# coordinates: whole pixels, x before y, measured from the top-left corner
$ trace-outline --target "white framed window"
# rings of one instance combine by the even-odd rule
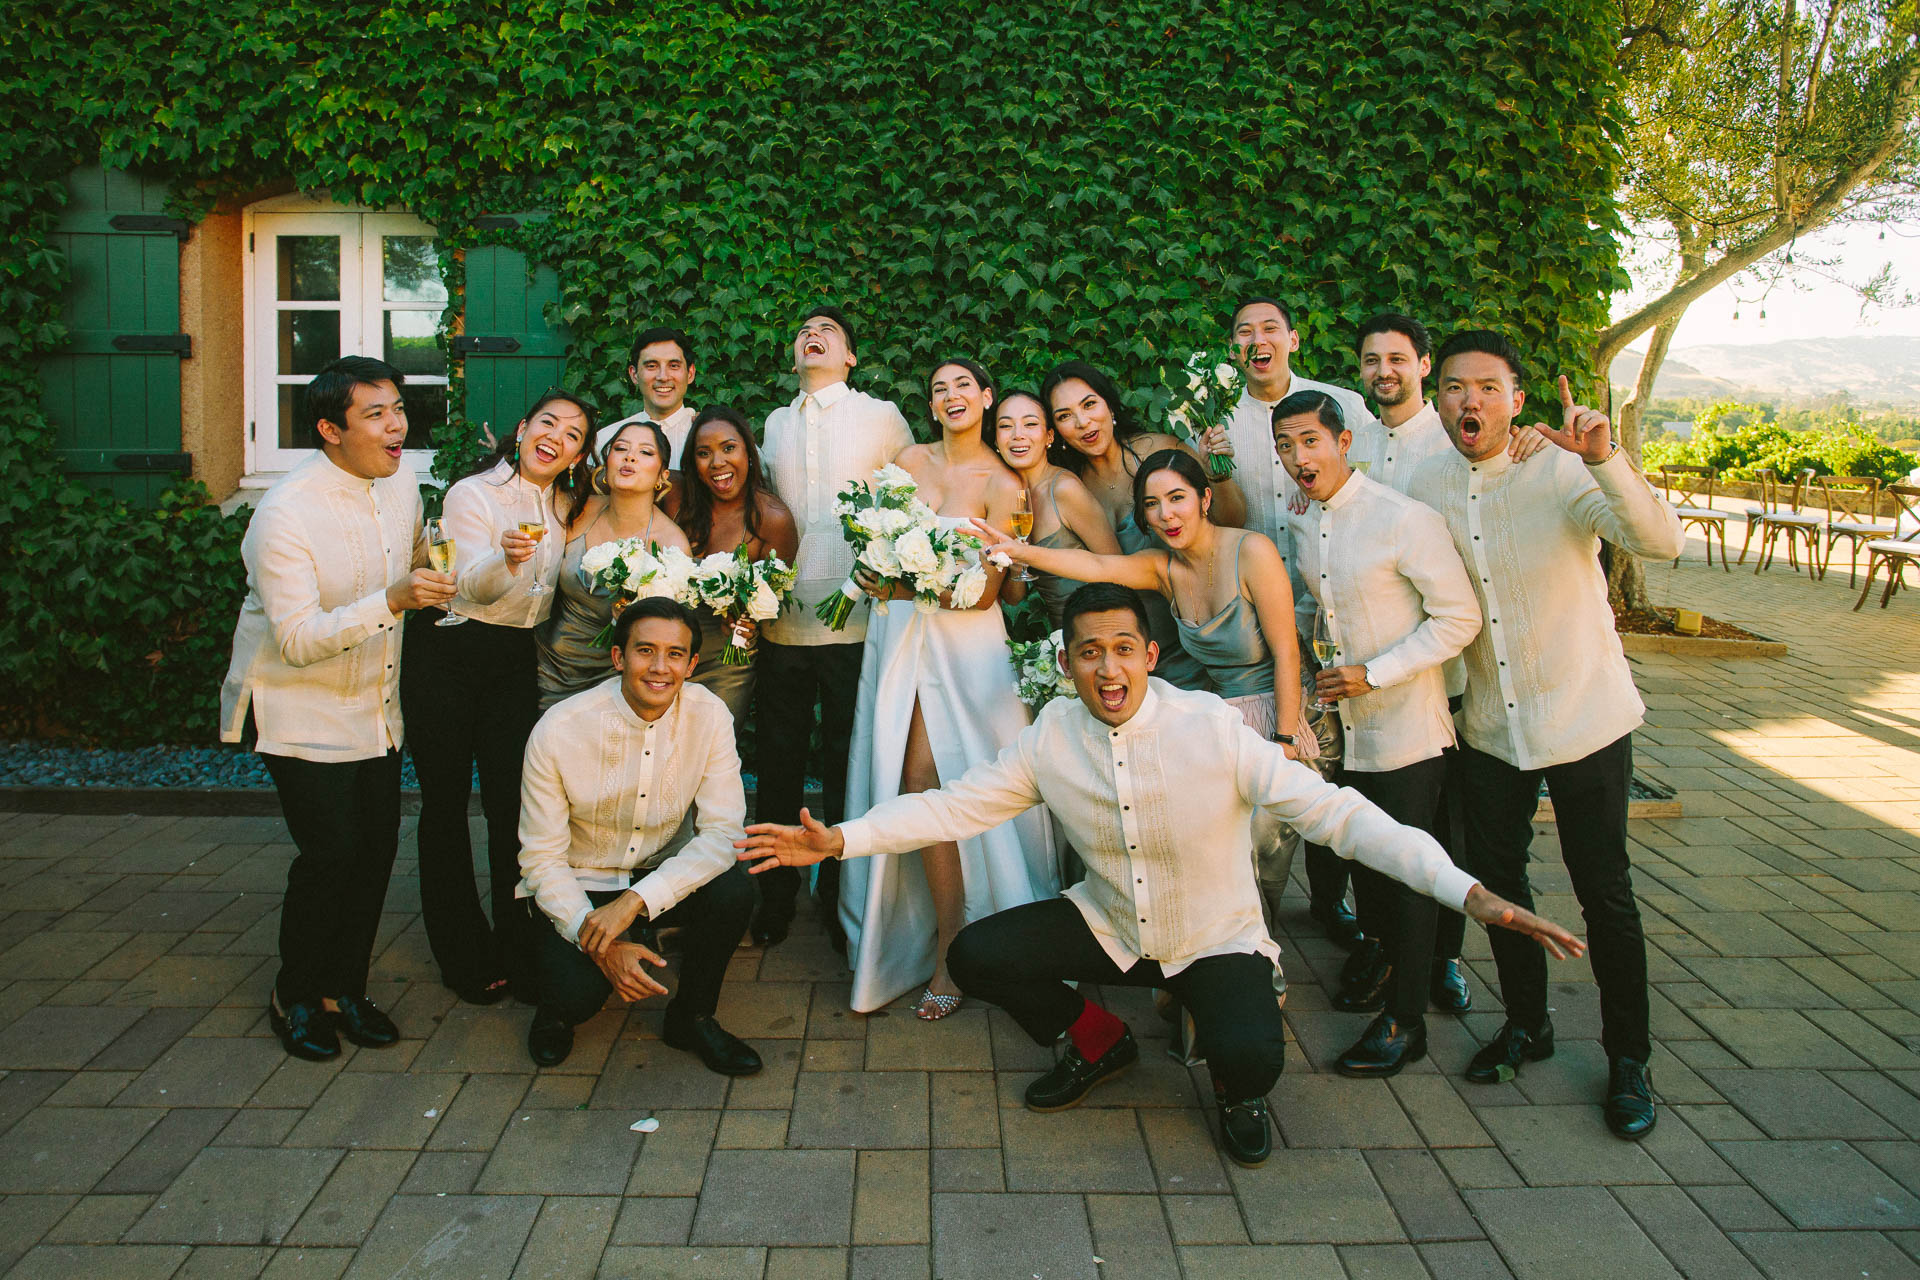
[[[335,205],[305,197],[284,197],[252,206],[243,222],[249,249],[246,294],[247,471],[253,475],[284,472],[319,446],[318,438],[301,411],[301,390],[325,364],[343,355],[365,355],[387,360],[405,375],[404,394],[409,423],[405,460],[424,477],[432,460],[432,439],[448,417],[448,361],[438,335],[449,294],[439,266],[436,230],[412,215]]]

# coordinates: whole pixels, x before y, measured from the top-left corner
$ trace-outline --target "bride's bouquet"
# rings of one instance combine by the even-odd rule
[[[1244,379],[1241,368],[1223,352],[1209,349],[1194,352],[1176,376],[1166,384],[1172,395],[1167,417],[1176,435],[1197,449],[1208,431],[1229,421],[1244,390]],[[1205,453],[1209,474],[1216,479],[1230,475],[1236,467],[1231,455]]]
[[[1060,658],[1064,645],[1063,633],[1057,629],[1043,639],[1031,641],[1008,640],[1016,676],[1018,696],[1034,713],[1056,698],[1076,698],[1078,694],[1072,679],[1062,668]]]
[[[789,601],[796,572],[776,556],[757,561],[749,557],[745,543],[731,553],[714,552],[697,562],[687,580],[682,602],[692,606],[705,606],[720,615],[728,624],[729,640],[721,655],[724,665],[750,665],[753,653],[732,626],[743,618],[762,623],[777,616]]]
[[[581,572],[593,592],[609,596],[613,602],[612,617],[593,642],[601,647],[612,643],[613,623],[625,605],[643,597],[668,596],[684,600],[688,582],[696,567],[692,558],[675,548],[664,549],[637,537],[602,543],[588,550],[582,557]]]
[[[969,535],[941,527],[934,511],[916,497],[917,487],[905,470],[890,464],[875,471],[870,481],[849,483],[836,495],[835,509],[856,562],[891,585],[910,585],[916,608],[929,612],[941,608],[943,595],[952,608],[965,609],[977,604],[986,585],[986,573],[979,561],[980,542]],[[842,628],[863,592],[851,576],[816,609],[816,616],[835,630]],[[875,611],[886,614],[887,600],[874,599]]]

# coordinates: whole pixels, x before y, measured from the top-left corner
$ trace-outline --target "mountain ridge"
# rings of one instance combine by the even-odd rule
[[[1789,340],[1756,345],[1706,344],[1671,350],[1656,381],[1655,396],[1662,398],[1747,399],[1828,402],[1841,395],[1857,407],[1920,408],[1920,336],[1880,336]],[[1616,388],[1632,388],[1644,352],[1630,349],[1616,357],[1609,374]]]

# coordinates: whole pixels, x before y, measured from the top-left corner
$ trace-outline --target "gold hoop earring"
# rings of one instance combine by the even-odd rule
[[[605,493],[609,490],[607,469],[604,464],[593,469],[590,473],[591,486],[596,492]]]
[[[654,492],[656,499],[665,495],[672,488],[672,482],[670,478],[663,474],[661,478],[657,481],[654,487]]]

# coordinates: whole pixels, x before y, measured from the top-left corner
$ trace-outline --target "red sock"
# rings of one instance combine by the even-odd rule
[[[1096,1062],[1110,1050],[1126,1032],[1126,1026],[1116,1015],[1087,1000],[1081,1013],[1068,1029],[1068,1034],[1074,1046],[1087,1062]]]

